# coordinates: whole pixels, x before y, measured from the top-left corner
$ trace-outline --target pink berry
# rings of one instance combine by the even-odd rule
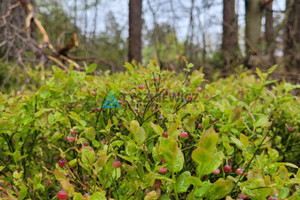
[[[203,128],[203,125],[202,124],[198,124],[198,128],[201,129]]]
[[[242,199],[247,199],[248,198],[247,195],[243,194],[239,194],[238,197]]]
[[[243,90],[238,90],[238,93],[243,93]]]
[[[91,94],[95,96],[96,95],[96,91],[92,90],[94,91],[91,91]]]
[[[119,161],[115,161],[114,160],[113,165],[115,168],[120,168],[121,166],[121,162]]]
[[[186,132],[181,132],[179,136],[182,138],[184,138],[188,136],[188,133]]]
[[[99,112],[102,110],[100,109],[102,108],[98,107],[95,109]]]
[[[220,173],[220,169],[215,169],[213,172],[213,174],[218,175]]]
[[[68,197],[67,193],[63,190],[62,190],[58,192],[57,195],[58,199],[61,200],[66,200]]]
[[[210,99],[210,96],[206,96],[203,98]]]
[[[167,169],[165,167],[161,167],[163,168],[158,169],[158,171],[160,174],[164,174],[167,173]]]
[[[158,76],[157,78],[156,76],[153,80],[154,82],[158,82],[159,80]]]
[[[138,87],[138,89],[145,89],[145,86],[143,84],[139,84]]]
[[[91,108],[91,110],[93,113],[96,109],[95,108]]]
[[[166,132],[165,131],[162,135],[163,137],[168,138],[168,133]]]
[[[70,142],[73,142],[75,139],[75,137],[69,136],[67,136],[67,140]]]
[[[185,85],[188,87],[189,87],[191,83],[189,82]]]
[[[159,108],[155,108],[154,111],[155,112],[159,111]]]
[[[73,130],[73,132],[76,136],[79,132],[77,130]]]
[[[77,105],[78,108],[82,108],[82,104],[80,103],[78,104]]]
[[[289,126],[288,129],[289,132],[293,132],[295,128],[293,126]]]
[[[236,173],[240,175],[244,174],[243,173],[243,169],[239,168],[237,170],[236,168]]]
[[[192,95],[188,95],[188,101],[192,101],[193,100],[193,96]]]
[[[197,90],[199,92],[203,89],[200,87],[198,87]]]
[[[59,167],[63,168],[65,164],[65,160],[61,158],[58,163]]]
[[[153,184],[152,188],[155,189],[160,187],[162,183],[160,179],[159,179]]]
[[[230,166],[226,164],[223,168],[226,173],[232,172],[231,171],[231,167]]]

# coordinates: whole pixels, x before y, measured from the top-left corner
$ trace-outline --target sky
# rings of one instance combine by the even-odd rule
[[[158,23],[168,23],[175,27],[177,38],[183,41],[187,36],[189,27],[191,0],[143,0],[143,16],[147,29],[153,28],[154,22],[154,18],[150,8],[150,5],[155,11],[155,17]],[[91,7],[86,14],[83,7],[82,0],[77,0],[78,15],[81,19],[77,24],[83,31],[85,28],[85,13],[87,16],[88,21],[87,30],[90,33],[96,25],[96,33],[100,33],[105,30],[105,18],[109,12],[112,12],[120,26],[124,29],[123,34],[124,38],[128,36],[128,0],[98,0],[99,2],[97,9],[97,16],[95,6]],[[220,45],[220,39],[222,31],[222,0],[194,0],[194,5],[200,8],[194,11],[195,35],[199,35],[201,38],[203,33],[207,36],[208,43],[214,46]],[[244,0],[236,0],[236,11],[239,17],[239,25],[242,29],[245,25],[244,16]],[[64,8],[69,15],[74,15],[74,0],[60,0]],[[285,9],[285,0],[274,0],[274,11],[282,11]],[[213,2],[213,5],[205,8],[206,2]],[[90,4],[94,3],[97,0],[86,0]],[[95,17],[97,17],[95,26]],[[279,12],[274,13],[278,15]]]

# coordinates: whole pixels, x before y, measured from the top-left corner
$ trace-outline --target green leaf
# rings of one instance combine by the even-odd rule
[[[178,193],[181,193],[186,192],[190,185],[191,184],[185,181],[187,177],[191,176],[191,173],[188,171],[184,171],[186,172],[181,173],[179,177],[177,178],[176,183],[176,188]]]
[[[71,111],[69,116],[75,121],[82,125],[82,126],[86,126],[86,122],[80,118],[80,116],[76,113],[72,111]]]
[[[86,137],[90,140],[94,140],[96,135],[96,131],[95,131],[94,127],[90,127],[85,129],[85,133]]]
[[[61,172],[56,169],[54,169],[54,175],[57,181],[65,180],[66,178],[66,176]]]
[[[190,176],[186,178],[185,181],[186,182],[190,184],[194,185],[194,187],[198,186],[202,186],[203,185],[202,181],[198,178],[196,177]]]
[[[4,166],[0,166],[0,173],[5,167]]]
[[[278,65],[275,65],[273,66],[267,70],[267,73],[270,74],[276,69]]]
[[[210,188],[212,184],[210,182],[206,181],[202,183],[204,184],[201,186],[196,187],[194,194],[194,197],[198,198],[204,196]]]
[[[254,124],[255,127],[264,127],[268,125],[269,124],[269,120],[268,116],[261,116]]]
[[[95,160],[95,153],[93,149],[89,148],[83,148],[81,152],[81,159],[86,168],[88,169],[94,164]]]
[[[160,126],[155,124],[151,122],[150,124],[153,129],[153,130],[156,134],[161,136],[164,131]]]
[[[125,62],[124,68],[125,67],[129,72],[133,72],[134,70],[133,66],[128,62]]]
[[[98,158],[96,162],[94,164],[96,174],[97,173],[103,169],[103,168],[106,164],[108,160],[108,156],[106,155],[106,151],[104,150],[100,150],[97,155],[98,155]]]
[[[206,195],[206,198],[207,196],[208,200],[212,200],[221,199],[225,197],[226,195],[230,193],[234,185],[233,186],[232,180],[224,180],[220,179],[218,180],[212,184]]]
[[[198,147],[206,150],[210,153],[213,153],[215,151],[217,142],[218,142],[218,133],[215,133],[214,129],[211,126],[211,128],[207,130],[203,136],[201,138],[199,142]]]
[[[87,68],[86,73],[86,74],[94,72],[97,67],[97,64],[94,63],[92,64]]]
[[[242,112],[242,106],[240,105],[238,106],[233,110],[231,120],[232,118],[232,122],[236,121],[236,120],[240,119]]]
[[[245,150],[245,147],[244,147],[239,139],[232,137],[230,137],[231,141],[241,150]]]
[[[28,190],[26,186],[22,183],[21,186],[20,192],[18,198],[18,199],[23,200],[27,195]]]
[[[105,193],[101,192],[97,192],[93,194],[90,198],[90,200],[106,200]]]
[[[73,200],[84,200],[83,196],[79,193],[74,193],[73,196]]]
[[[285,187],[283,188],[281,188],[278,195],[278,198],[282,199],[286,199],[284,198],[288,197],[289,193],[289,189]]]
[[[171,171],[172,172],[176,172],[180,171],[183,167],[184,162],[184,158],[183,153],[182,153],[180,148],[177,145],[176,138],[170,138],[168,139],[162,138],[160,147],[160,151],[164,158],[165,158],[168,165],[167,164],[167,169]]]
[[[240,135],[240,139],[241,143],[244,147],[245,149],[249,146],[249,142],[248,137],[241,133]]]
[[[192,153],[192,159],[199,165],[205,165],[205,163],[209,163],[212,162],[213,158],[211,154],[205,149],[199,148],[195,149]]]

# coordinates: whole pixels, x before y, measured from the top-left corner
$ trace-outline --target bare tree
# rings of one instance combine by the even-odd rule
[[[135,60],[136,61],[140,63],[142,60],[142,33],[142,0],[129,0],[129,40],[128,57],[129,61]]]
[[[238,34],[237,17],[235,11],[235,0],[223,0],[223,32],[222,45],[222,49],[226,55],[226,58],[227,56],[229,63],[235,57],[236,57],[238,49],[239,49],[238,44]]]

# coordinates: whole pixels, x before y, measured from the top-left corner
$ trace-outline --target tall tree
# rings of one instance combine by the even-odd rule
[[[285,43],[284,49],[285,63],[285,67],[287,71],[296,71],[300,72],[300,61],[298,53],[300,50],[300,0],[286,0],[286,10],[287,20],[284,37]]]
[[[136,61],[140,63],[142,60],[142,0],[129,0],[129,38],[128,57],[129,61],[135,60]]]
[[[246,25],[246,49],[247,57],[248,59],[252,53],[253,55],[253,48],[254,48],[259,51],[261,50],[261,46],[260,44],[262,40],[262,30],[261,32],[262,21],[263,11],[262,0],[245,0],[245,5],[246,13],[245,17]]]
[[[237,17],[235,11],[235,0],[223,0],[223,30],[222,45],[222,49],[225,53],[227,57],[231,60],[235,57],[236,57],[239,47],[238,46],[238,30]]]
[[[274,57],[275,50],[275,45],[274,30],[273,21],[274,23],[273,14],[273,1],[272,1],[266,6],[265,17],[266,20],[265,25],[265,36],[266,46],[266,50],[265,54],[269,57],[268,61],[271,65],[275,64],[275,55]]]

